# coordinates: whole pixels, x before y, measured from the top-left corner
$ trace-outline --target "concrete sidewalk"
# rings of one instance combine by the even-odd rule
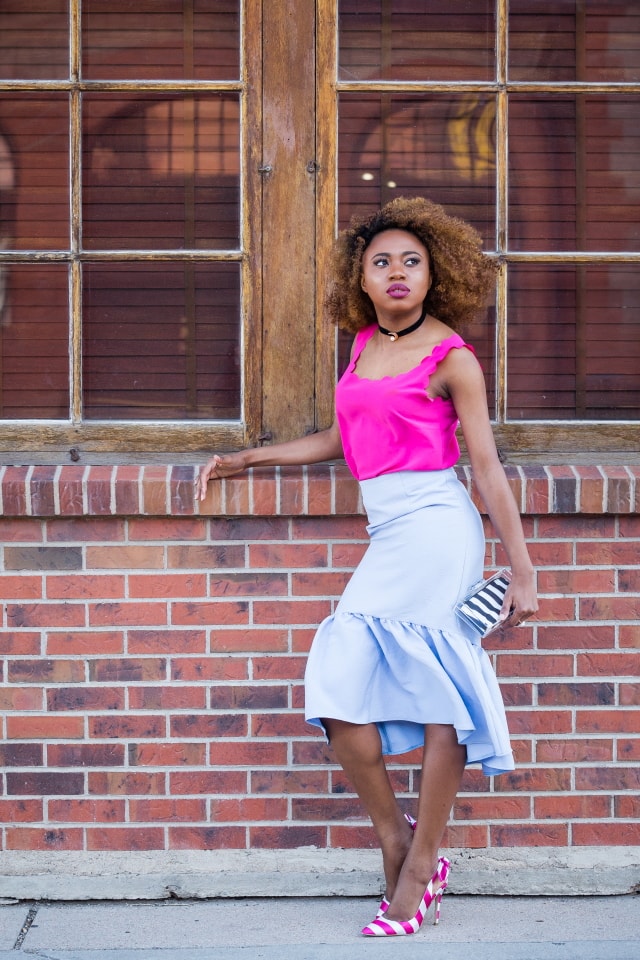
[[[458,896],[448,893],[443,900],[441,925],[425,924],[419,933],[410,937],[373,940],[359,936],[359,930],[375,914],[376,902],[373,898],[269,898],[116,902],[6,902],[0,906],[0,960],[19,960],[21,955],[46,960],[365,960],[380,952],[407,960],[432,956],[438,960],[609,960],[638,960],[640,956],[640,896],[580,897],[504,897]]]

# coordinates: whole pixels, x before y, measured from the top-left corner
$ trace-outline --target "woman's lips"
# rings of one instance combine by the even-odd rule
[[[410,292],[409,288],[402,284],[393,284],[386,291],[389,296],[396,298],[402,298],[407,296]]]

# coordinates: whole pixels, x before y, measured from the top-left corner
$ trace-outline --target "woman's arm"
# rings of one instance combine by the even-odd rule
[[[512,581],[505,597],[504,610],[512,610],[508,623],[512,625],[523,621],[538,609],[536,593],[535,573],[526,546],[520,516],[503,468],[499,460],[488,414],[484,378],[478,362],[469,350],[452,350],[445,361],[446,386],[456,408],[470,459],[475,483],[494,527],[506,551],[512,571]]]
[[[329,429],[293,440],[265,447],[248,448],[231,454],[214,454],[201,469],[196,482],[195,499],[205,500],[208,480],[220,479],[238,474],[250,467],[281,465],[301,465],[341,458],[343,454],[342,444],[338,425],[336,420]]]

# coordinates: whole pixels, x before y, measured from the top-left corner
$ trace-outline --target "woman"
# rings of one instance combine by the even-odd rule
[[[329,429],[294,441],[212,457],[199,473],[196,495],[204,498],[209,480],[231,476],[252,466],[303,464],[344,457],[360,483],[369,522],[370,545],[333,615],[320,625],[310,653],[305,678],[306,718],[324,729],[339,760],[371,818],[382,851],[386,892],[375,919],[361,931],[366,936],[406,935],[418,930],[431,903],[435,901],[435,923],[451,866],[438,850],[466,763],[479,761],[488,775],[514,769],[504,710],[495,675],[474,631],[455,617],[454,604],[482,577],[484,542],[481,518],[452,468],[460,456],[455,431],[460,424],[473,470],[474,481],[508,556],[513,576],[502,606],[507,626],[520,624],[537,609],[534,571],[527,553],[519,514],[498,457],[489,421],[483,375],[473,352],[455,331],[482,310],[494,286],[495,265],[482,254],[479,235],[467,224],[446,214],[443,208],[422,198],[396,199],[371,216],[357,221],[337,239],[334,255],[334,281],[326,303],[331,320],[355,335],[350,364],[336,390],[336,420]],[[416,822],[401,813],[387,773],[383,755],[405,752],[423,744],[423,760]]]

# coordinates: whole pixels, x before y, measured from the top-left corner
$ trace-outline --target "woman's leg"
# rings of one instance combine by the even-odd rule
[[[412,844],[404,861],[391,903],[385,916],[389,919],[406,920],[414,916],[428,883],[436,869],[439,849],[453,803],[458,791],[466,760],[466,748],[458,744],[456,732],[452,726],[431,724],[425,727],[425,740],[419,797],[418,820]]]
[[[382,851],[387,899],[393,895],[399,874],[412,841],[413,833],[399,806],[389,779],[382,753],[379,731],[375,724],[358,725],[334,719],[323,719],[331,745],[344,771],[352,784],[372,821]]]

